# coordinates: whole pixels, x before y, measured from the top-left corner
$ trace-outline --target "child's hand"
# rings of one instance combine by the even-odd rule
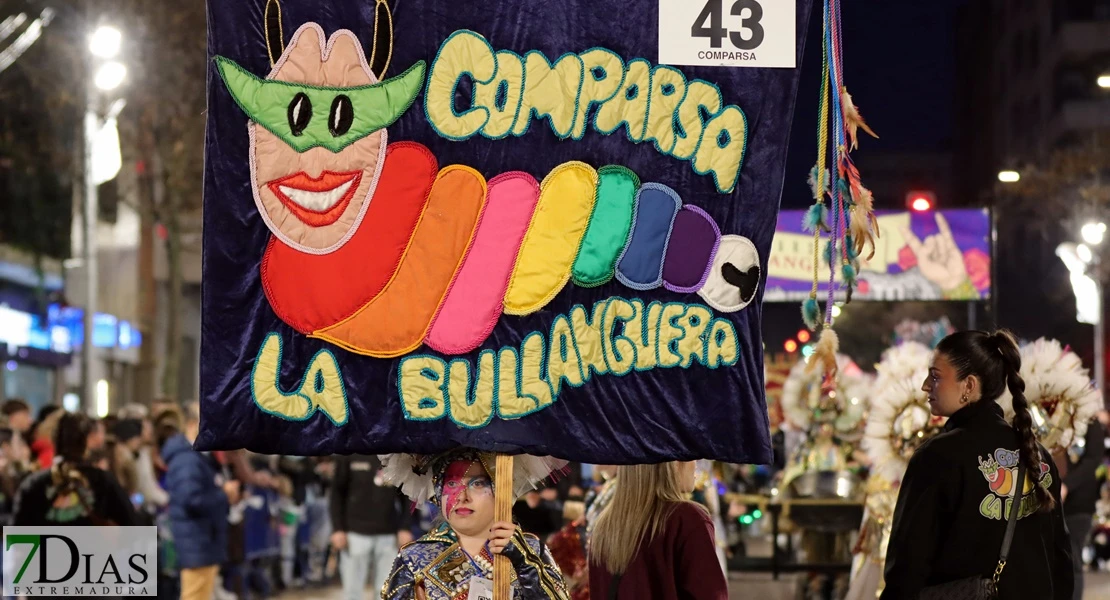
[[[514,524],[506,522],[498,522],[493,525],[489,542],[490,551],[494,554],[501,554],[511,541],[512,536],[516,532],[517,528]]]

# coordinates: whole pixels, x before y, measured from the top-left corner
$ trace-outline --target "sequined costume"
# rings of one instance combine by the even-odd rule
[[[583,517],[568,524],[550,538],[549,545],[552,554],[563,574],[572,600],[589,600],[589,577],[587,556],[589,539],[598,518],[613,497],[616,487],[616,477],[607,480],[596,493],[591,492],[586,498],[587,508]]]
[[[426,535],[401,549],[381,593],[382,600],[415,600],[417,588],[424,590],[424,600],[469,600],[471,581],[476,576],[493,580],[493,558],[487,547],[478,556],[471,556],[461,547],[456,531],[446,522]],[[459,462],[481,465],[489,479],[491,488],[497,487],[495,454],[464,448],[432,456],[400,454],[382,456],[383,476],[387,482],[397,486],[410,498],[419,502],[430,500],[446,515],[451,513],[451,495],[445,495],[444,486],[450,470]],[[513,600],[570,600],[560,571],[550,553],[539,539],[517,528],[503,552],[511,564],[510,580]],[[522,455],[514,458],[512,496],[516,498],[565,466],[566,462],[551,458]]]
[[[461,547],[455,533],[446,523],[418,540],[403,547],[395,561],[390,575],[381,592],[381,600],[413,600],[416,587],[423,586],[427,600],[468,600],[470,579],[476,575],[493,580],[493,559],[486,550],[472,559]],[[514,600],[569,600],[561,574],[550,553],[536,537],[518,530],[504,553],[512,564],[511,582]]]
[[[587,554],[586,517],[584,516],[564,526],[548,540],[548,546],[553,558],[563,574],[568,591],[572,600],[590,600]]]

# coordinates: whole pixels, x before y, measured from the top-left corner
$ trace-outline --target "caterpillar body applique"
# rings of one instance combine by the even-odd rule
[[[629,168],[613,165],[596,168],[581,162],[566,162],[539,178],[524,172],[507,172],[488,179],[466,165],[440,166],[428,148],[413,142],[388,143],[386,129],[411,106],[424,81],[425,65],[421,61],[397,77],[378,82],[352,32],[340,30],[327,40],[317,24],[302,25],[266,79],[258,78],[227,59],[217,58],[218,70],[232,96],[249,117],[251,185],[258,209],[272,234],[260,266],[265,294],[277,316],[296,330],[360,354],[384,358],[404,355],[424,345],[447,355],[471,352],[485,341],[502,315],[525,315],[540,310],[569,283],[591,288],[614,280],[634,290],[667,289],[677,293],[696,293],[720,312],[738,311],[753,300],[760,278],[759,256],[750,240],[737,235],[722,235],[713,219],[697,206],[683,205],[679,192],[659,183],[643,183]]]

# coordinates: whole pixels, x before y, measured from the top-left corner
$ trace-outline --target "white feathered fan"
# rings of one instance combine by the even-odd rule
[[[861,444],[872,463],[872,471],[878,473],[890,482],[898,482],[904,474],[909,458],[920,444],[940,431],[944,421],[931,415],[926,393],[920,390],[928,371],[933,353],[927,346],[916,342],[907,342],[885,351],[877,369],[877,375],[870,394],[870,409]]]
[[[1101,407],[1102,401],[1101,393],[1094,388],[1087,369],[1083,367],[1081,359],[1074,353],[1062,347],[1058,341],[1042,338],[1021,347],[1021,374],[1026,386],[1025,395],[1030,405],[1034,423],[1040,442],[1050,450],[1067,449],[1084,437],[1089,423]]]

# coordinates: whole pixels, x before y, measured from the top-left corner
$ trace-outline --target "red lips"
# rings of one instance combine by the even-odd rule
[[[267,186],[283,204],[301,221],[309,226],[318,227],[326,226],[336,222],[345,211],[358,188],[362,177],[362,170],[357,171],[343,172],[324,171],[318,178],[312,178],[303,171],[269,182]]]

